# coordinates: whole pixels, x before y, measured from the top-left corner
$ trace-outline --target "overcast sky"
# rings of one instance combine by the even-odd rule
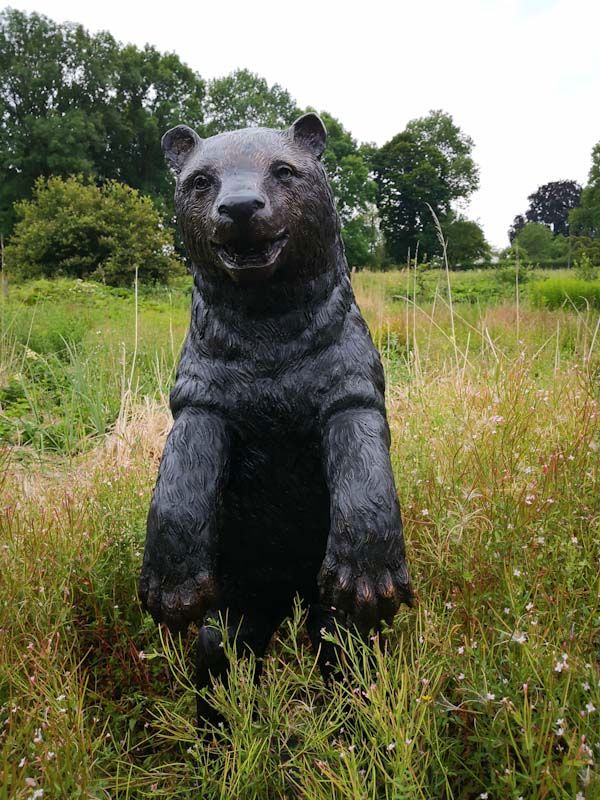
[[[107,29],[121,42],[149,43],[164,51],[174,51],[205,78],[215,77],[244,66],[285,87],[301,106],[310,105],[336,115],[358,140],[383,144],[413,119],[439,107],[451,114],[458,125],[475,140],[474,156],[481,169],[481,185],[467,212],[481,222],[492,245],[505,246],[508,242],[506,232],[514,216],[527,208],[527,195],[549,180],[574,179],[584,184],[589,173],[591,148],[600,138],[600,0],[429,0],[352,2],[348,0],[305,0],[287,3],[283,0],[199,0],[156,3],[107,0],[85,3],[80,0],[13,1],[7,5],[28,11],[36,10],[59,22],[76,20],[92,31]]]

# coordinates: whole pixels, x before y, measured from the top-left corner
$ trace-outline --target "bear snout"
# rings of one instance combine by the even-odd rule
[[[250,221],[257,211],[264,209],[266,205],[266,200],[264,196],[260,194],[252,192],[237,192],[228,194],[220,200],[217,209],[219,216],[238,224]]]

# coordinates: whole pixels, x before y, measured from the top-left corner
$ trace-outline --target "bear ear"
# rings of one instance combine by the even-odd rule
[[[310,112],[298,118],[293,124],[290,129],[294,142],[305,149],[307,149],[318,159],[320,159],[325,149],[327,137],[327,132],[324,123],[316,113]]]
[[[179,125],[165,132],[162,138],[161,145],[166,159],[170,167],[176,174],[180,173],[185,161],[193,149],[200,144],[202,140],[194,130],[185,125]]]

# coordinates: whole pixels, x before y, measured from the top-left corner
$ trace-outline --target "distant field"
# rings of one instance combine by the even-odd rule
[[[235,664],[229,688],[217,687],[213,698],[230,724],[199,743],[193,726],[194,700],[187,660],[193,637],[182,643],[163,637],[138,606],[136,589],[148,502],[170,420],[166,400],[189,317],[189,285],[140,291],[137,316],[133,292],[71,281],[41,281],[10,288],[9,299],[0,301],[0,798],[232,798],[236,800],[423,799],[597,800],[600,796],[600,485],[600,320],[592,283],[563,295],[539,289],[540,282],[572,278],[566,271],[518,276],[514,272],[489,270],[450,274],[450,292],[444,271],[354,274],[357,298],[386,366],[393,457],[418,608],[401,611],[384,642],[375,643],[376,672],[365,669],[366,653],[358,642],[346,647],[348,685],[324,688],[300,628],[302,610],[273,643],[259,688],[252,685],[245,662]]]

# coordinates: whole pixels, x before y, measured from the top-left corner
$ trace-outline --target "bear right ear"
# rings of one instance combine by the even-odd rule
[[[290,128],[293,140],[302,147],[309,150],[317,159],[320,159],[325,149],[327,138],[327,132],[324,124],[320,117],[314,112],[309,112],[298,118]]]
[[[178,125],[165,133],[161,141],[161,145],[166,159],[170,167],[176,174],[180,173],[184,163],[190,153],[202,140],[194,130],[185,125]]]

